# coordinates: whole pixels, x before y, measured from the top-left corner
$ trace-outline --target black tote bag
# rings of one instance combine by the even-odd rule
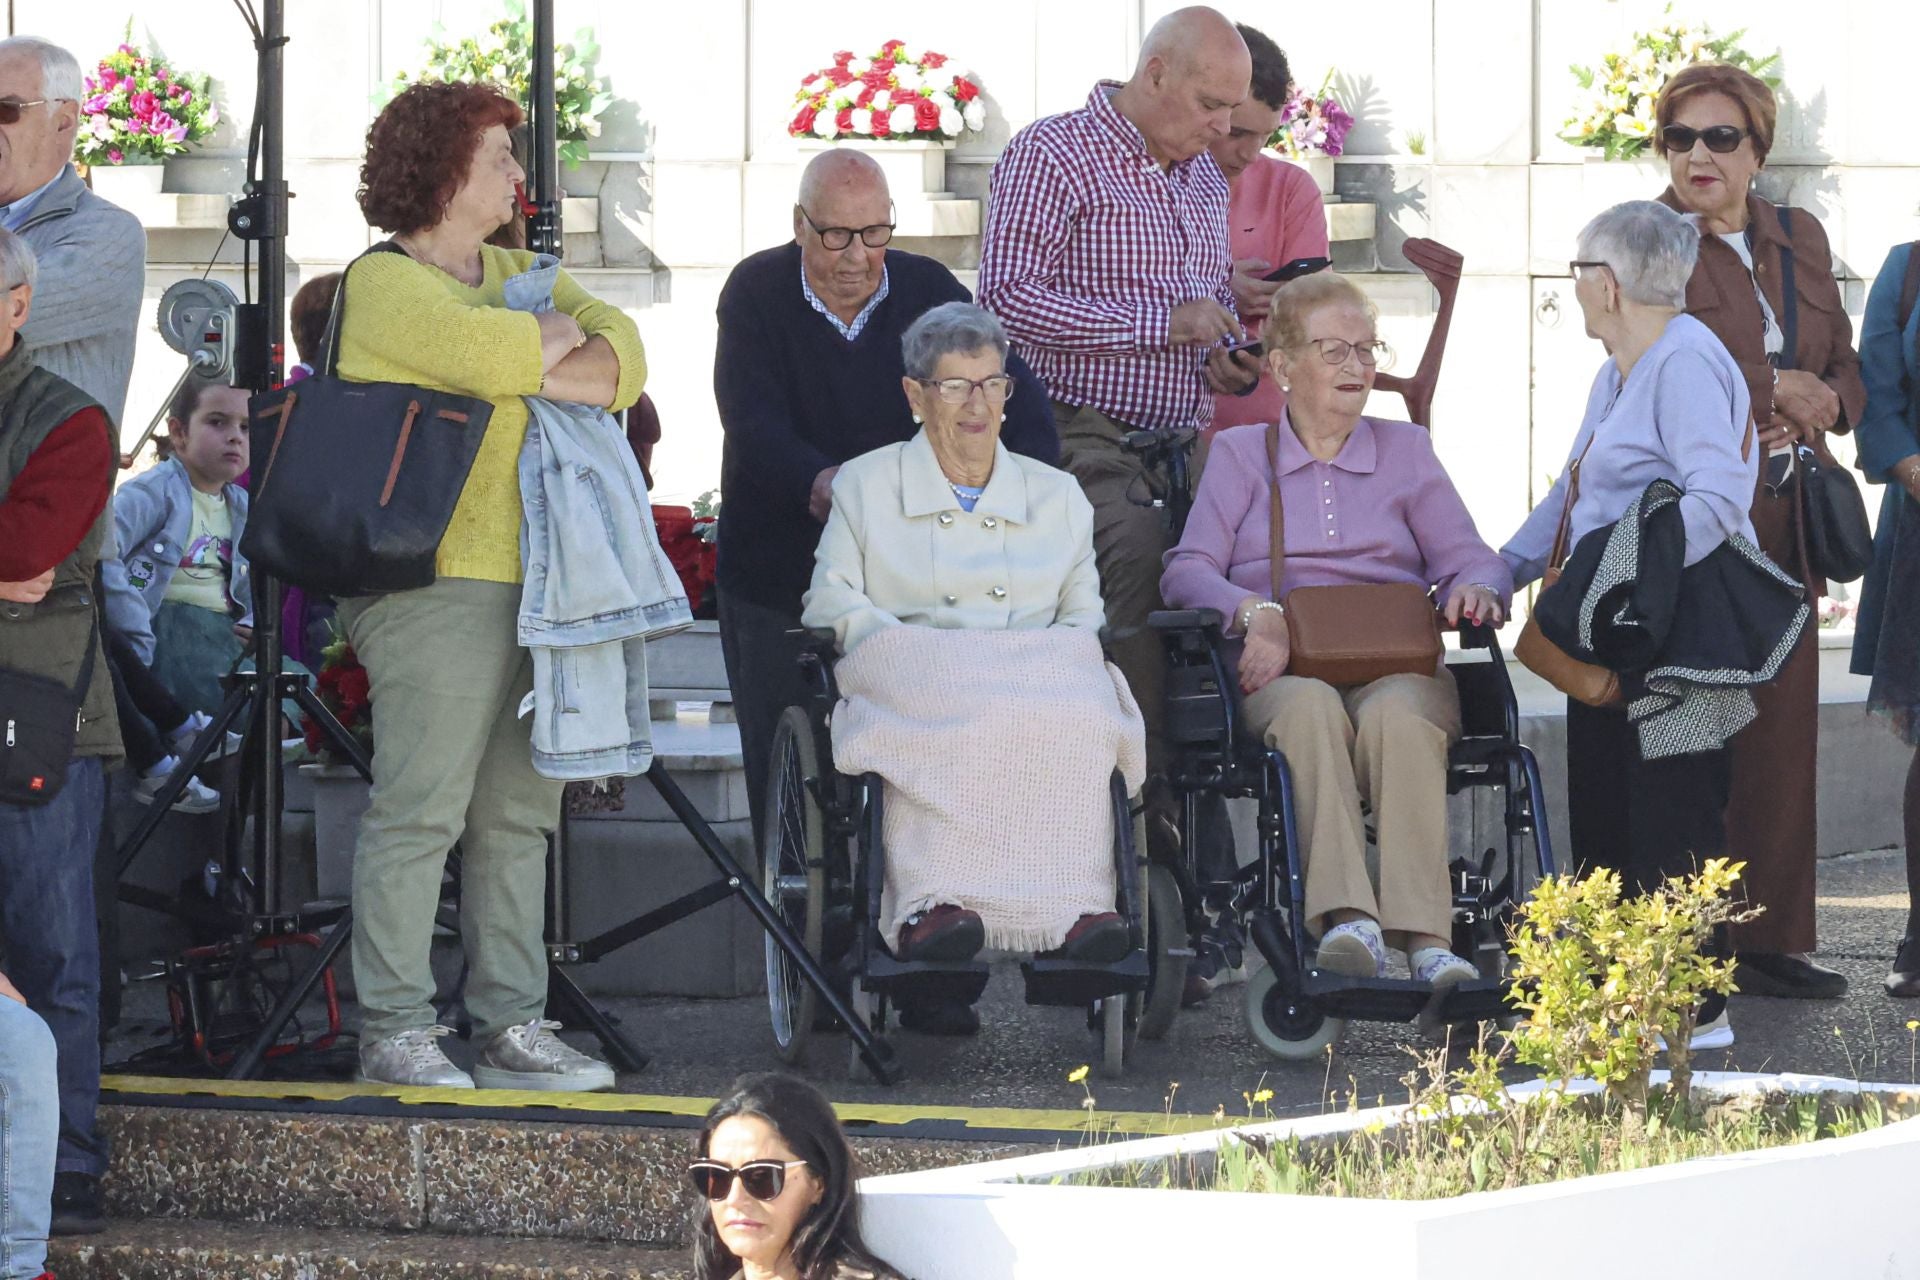
[[[1864,499],[1857,483],[1845,469],[1829,463],[1808,446],[1796,447],[1796,462],[1801,470],[1801,501],[1809,564],[1816,575],[1830,581],[1851,582],[1863,577],[1873,559],[1872,535]],[[1789,370],[1795,367],[1797,336],[1797,296],[1789,214],[1785,206],[1776,206],[1776,213],[1788,243],[1782,247],[1783,350],[1777,367]]]
[[[251,398],[252,454],[258,460],[241,550],[254,566],[288,583],[336,597],[375,595],[422,588],[435,582],[435,556],[480,446],[493,409],[489,401],[402,383],[345,381],[336,372],[346,290],[344,271],[327,326],[322,360],[313,377]],[[366,251],[404,253],[389,240]]]

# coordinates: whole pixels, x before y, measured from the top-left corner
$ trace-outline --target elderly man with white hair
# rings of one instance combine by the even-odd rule
[[[1683,309],[1701,238],[1695,222],[1655,202],[1634,200],[1603,211],[1583,230],[1571,269],[1588,333],[1607,350],[1561,476],[1501,552],[1520,586],[1544,577],[1548,584],[1534,608],[1534,625],[1569,655],[1617,672],[1624,697],[1604,706],[1568,697],[1568,815],[1575,862],[1618,872],[1628,893],[1646,892],[1728,851],[1723,814],[1732,778],[1729,739],[1753,714],[1750,690],[1774,676],[1807,619],[1793,580],[1759,552],[1749,511],[1760,462],[1746,378],[1717,336]],[[1724,997],[1713,995],[1699,1012],[1697,1049],[1732,1044]],[[1583,617],[1575,629],[1592,654],[1563,644],[1554,619]]]
[[[46,39],[23,35],[0,40],[0,226],[23,237],[39,263],[32,318],[23,336],[36,364],[76,385],[100,402],[117,425],[123,420],[144,288],[145,235],[137,217],[92,193],[71,164],[85,91],[80,67],[71,53]]]

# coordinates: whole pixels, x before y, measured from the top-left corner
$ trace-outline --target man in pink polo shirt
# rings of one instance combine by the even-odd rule
[[[1232,113],[1230,134],[1209,147],[1230,188],[1228,227],[1234,268],[1232,284],[1237,310],[1249,337],[1257,336],[1267,317],[1272,296],[1281,283],[1262,278],[1296,259],[1328,256],[1329,238],[1323,203],[1317,184],[1305,169],[1262,152],[1278,125],[1292,82],[1287,56],[1267,35],[1245,24],[1237,24],[1252,59],[1251,91]],[[1277,420],[1286,398],[1273,378],[1263,371],[1253,391],[1238,395],[1215,393],[1211,430]]]

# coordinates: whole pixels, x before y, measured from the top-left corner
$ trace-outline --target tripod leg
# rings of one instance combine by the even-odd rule
[[[742,869],[656,757],[645,776],[683,826],[687,830],[782,951],[792,959],[823,1004],[847,1026],[863,1061],[879,1083],[894,1084],[905,1074],[888,1043],[873,1034],[866,1020],[859,1016],[761,892],[755,879]]]
[[[301,969],[283,996],[269,1013],[257,1034],[236,1057],[226,1073],[228,1079],[249,1079],[258,1075],[267,1053],[349,939],[353,923],[351,909],[345,910],[326,935],[305,968]]]
[[[597,1037],[606,1051],[610,1063],[617,1071],[629,1073],[643,1070],[650,1061],[618,1028],[610,1017],[597,1007],[559,966],[549,962],[548,1013],[564,1022],[585,1027]]]

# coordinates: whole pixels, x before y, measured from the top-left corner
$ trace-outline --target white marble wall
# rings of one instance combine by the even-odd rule
[[[1574,232],[1604,203],[1658,189],[1658,172],[1596,166],[1555,136],[1577,92],[1567,64],[1592,61],[1632,30],[1659,20],[1665,0],[1372,0],[1358,8],[1243,0],[1230,14],[1268,30],[1287,50],[1303,82],[1337,65],[1360,118],[1338,179],[1343,193],[1381,201],[1375,245],[1342,265],[1363,272],[1386,313],[1387,334],[1411,361],[1420,348],[1431,299],[1397,252],[1407,235],[1431,235],[1463,251],[1468,270],[1436,411],[1439,443],[1489,536],[1503,536],[1559,463],[1600,352],[1584,336],[1564,278]],[[591,165],[565,179],[576,194],[602,194],[602,232],[569,249],[605,263],[593,283],[634,308],[646,336],[666,434],[655,464],[665,494],[689,496],[717,483],[719,436],[710,394],[714,298],[734,261],[785,238],[800,156],[783,132],[793,85],[837,48],[863,49],[892,36],[942,49],[981,79],[991,108],[988,132],[953,153],[948,184],[962,196],[984,197],[990,162],[1009,134],[1038,115],[1078,105],[1095,79],[1126,74],[1143,31],[1176,0],[976,0],[971,5],[832,9],[759,0],[557,0],[562,31],[591,25],[603,47],[599,66],[619,96]],[[1727,31],[1745,25],[1749,50],[1784,49],[1785,101],[1770,192],[1816,209],[1829,226],[1854,312],[1889,245],[1920,235],[1920,137],[1909,125],[1913,50],[1920,45],[1920,7],[1911,0],[1826,0],[1813,22],[1804,0],[1680,0],[1675,11]],[[288,6],[288,172],[297,192],[289,248],[302,277],[330,269],[367,241],[352,196],[360,144],[379,91],[438,22],[455,33],[485,25],[499,10],[493,0],[297,0]],[[230,6],[201,0],[144,8],[138,22],[173,60],[217,75],[231,122],[200,157],[169,174],[180,189],[232,190],[251,96],[251,52]],[[60,39],[86,60],[115,43],[128,10],[105,0],[13,0],[14,28]],[[155,230],[151,293],[212,253],[215,234]],[[142,348],[132,405],[149,407],[173,378],[173,357],[155,339]],[[977,244],[926,244],[970,278]]]

